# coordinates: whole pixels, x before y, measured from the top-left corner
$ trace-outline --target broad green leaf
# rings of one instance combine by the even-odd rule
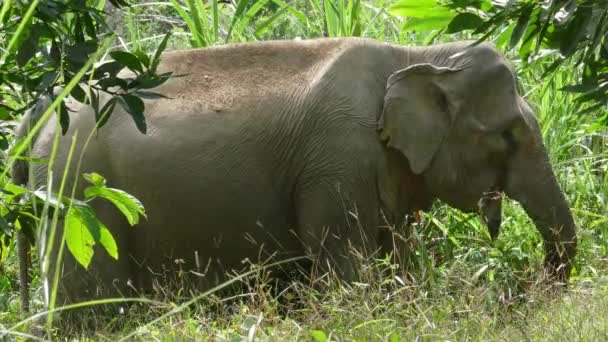
[[[511,35],[516,23],[512,23],[507,27],[500,33],[496,39],[495,43],[497,47],[501,48],[505,46],[507,43],[508,39]]]
[[[101,78],[107,75],[108,73],[108,76],[113,76],[117,75],[119,71],[123,69],[125,66],[120,62],[114,60],[114,61],[107,62],[95,68],[94,72],[93,73],[93,78]]]
[[[119,256],[118,252],[118,248],[114,239],[114,238],[109,230],[103,223],[99,222],[100,228],[100,237],[99,241],[109,255],[113,258],[117,260]]]
[[[446,33],[453,33],[460,32],[466,30],[471,30],[479,27],[483,21],[479,16],[473,13],[466,12],[464,13],[460,13],[453,18],[449,24],[447,28]]]
[[[4,185],[4,189],[5,191],[9,191],[13,196],[18,196],[27,193],[28,191],[27,189],[21,186],[13,184],[14,183],[8,183]]]
[[[148,55],[143,51],[142,50],[138,50],[133,52],[133,54],[137,56],[138,59],[145,68],[149,68],[150,64],[150,60]]]
[[[510,39],[509,45],[509,49],[513,49],[519,42],[522,36],[526,30],[528,26],[529,19],[532,12],[532,6],[524,8],[517,21],[516,25],[513,30]]]
[[[67,247],[74,257],[85,269],[89,267],[94,252],[95,238],[92,231],[96,231],[99,239],[99,223],[89,207],[81,206],[72,206],[68,211],[64,220],[64,227],[66,243]]]
[[[119,98],[121,99],[120,103],[125,110],[130,114],[134,121],[138,129],[141,133],[146,134],[147,128],[144,115],[144,104],[142,99],[136,96],[132,95],[123,95]]]
[[[136,225],[139,221],[139,215],[146,217],[143,205],[138,199],[124,191],[118,189],[93,186],[85,189],[85,196],[90,199],[96,197],[100,197],[110,201],[117,207],[126,218],[130,225]]]
[[[444,16],[439,16],[424,18],[409,18],[402,28],[405,31],[420,31],[418,32],[430,31],[445,28],[450,22],[453,18],[455,14],[449,12]]]
[[[388,9],[388,13],[395,16],[410,17],[429,17],[439,15],[441,14],[438,12],[450,12],[449,8],[437,6],[436,0],[402,0],[391,5]]]
[[[121,63],[131,70],[141,73],[143,72],[142,64],[140,60],[132,53],[124,51],[113,51],[109,54],[114,60]]]

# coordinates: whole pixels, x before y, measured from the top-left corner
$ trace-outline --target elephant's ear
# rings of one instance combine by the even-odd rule
[[[454,87],[450,79],[461,69],[443,68],[434,66],[430,64],[417,64],[393,73],[388,79],[382,116],[378,122],[382,140],[387,141],[387,145],[401,151],[409,161],[412,171],[417,174],[421,173],[429,166],[443,139],[453,119],[457,104],[450,90]]]

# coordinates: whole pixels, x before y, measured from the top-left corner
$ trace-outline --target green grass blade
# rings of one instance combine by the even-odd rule
[[[211,3],[212,7],[213,25],[213,41],[214,43],[218,42],[219,36],[219,20],[218,5],[218,1],[216,0],[212,0]]]
[[[267,32],[271,27],[272,23],[273,23],[284,15],[287,10],[288,12],[289,6],[286,6],[281,8],[272,15],[269,19],[265,21],[257,27],[254,33],[254,35],[258,38],[259,38]]]
[[[309,20],[306,15],[289,4],[288,4],[282,0],[271,0],[280,7],[288,7],[288,11],[294,16],[295,16],[302,25],[306,27],[308,24]]]
[[[177,0],[170,0],[173,7],[180,16],[184,21],[188,27],[192,35],[191,43],[193,47],[201,47],[205,46],[204,43],[196,33],[197,31],[196,25],[191,17],[181,5]]]
[[[240,0],[238,3],[229,28],[225,41],[227,43],[229,42],[233,31],[238,21],[241,20],[246,7],[249,4],[250,0]]]
[[[205,6],[201,0],[194,0],[194,2],[191,0],[186,0],[186,4],[187,3],[191,11],[191,15],[195,24],[197,32],[196,33],[200,40],[203,44],[203,46],[209,46],[208,41],[205,37],[207,31],[207,27],[205,11]]]
[[[5,0],[3,3],[2,8],[0,11],[0,23],[4,22],[4,18],[8,12],[11,7],[11,5],[10,7],[12,1],[10,0]]]
[[[242,35],[247,26],[256,14],[267,4],[269,0],[258,0],[253,4],[245,14],[244,16],[239,22],[237,26],[236,31],[239,35]]]
[[[3,65],[6,59],[6,57],[14,53],[18,47],[18,44],[23,34],[26,27],[31,24],[34,12],[40,0],[33,0],[29,7],[24,16],[21,20],[14,34],[9,42],[8,46],[0,58],[0,65]]]
[[[133,12],[131,8],[128,8],[126,18],[127,29],[128,29],[130,37],[130,41],[134,50],[136,51],[141,50],[141,45],[140,41],[139,32],[140,31],[137,26],[137,23],[134,17]]]

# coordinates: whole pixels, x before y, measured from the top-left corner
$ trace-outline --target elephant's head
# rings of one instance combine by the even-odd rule
[[[465,211],[477,210],[480,205],[493,237],[497,234],[500,223],[500,197],[488,198],[488,193],[504,193],[522,204],[528,214],[535,222],[545,241],[545,266],[550,275],[561,281],[568,278],[576,248],[575,225],[567,203],[553,173],[537,121],[530,107],[518,93],[515,73],[505,58],[490,45],[483,44],[464,50],[444,47],[429,51],[427,58],[431,62],[415,64],[392,74],[388,80],[382,116],[379,122],[382,137],[389,147],[399,150],[408,159],[412,173],[421,175],[429,192],[450,205]]]

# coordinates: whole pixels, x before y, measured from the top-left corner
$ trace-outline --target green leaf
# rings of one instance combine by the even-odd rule
[[[10,232],[11,228],[9,223],[4,217],[0,216],[0,232],[6,233]]]
[[[85,92],[81,87],[80,85],[76,85],[72,90],[70,94],[71,96],[79,102],[82,103],[86,103],[87,101],[86,93]]]
[[[148,56],[145,52],[141,50],[138,50],[134,52],[134,53],[145,68],[148,68],[150,65],[150,60]]]
[[[149,99],[168,98],[168,97],[160,93],[147,91],[136,91],[134,94],[140,98]]]
[[[469,30],[475,29],[481,25],[483,21],[479,16],[473,13],[466,12],[464,13],[460,13],[453,18],[449,24],[447,28],[446,33],[454,33]]]
[[[5,185],[3,190],[8,191],[14,196],[18,196],[27,193],[28,191],[27,189],[21,186],[15,184],[9,183],[5,184]]]
[[[575,13],[574,18],[568,25],[566,32],[563,33],[560,38],[560,50],[563,56],[567,57],[576,51],[576,48],[579,43],[585,36],[587,32],[587,27],[594,21],[590,19],[593,13],[592,7],[579,7]]]
[[[110,201],[117,207],[126,218],[130,225],[136,225],[139,221],[139,215],[146,217],[143,205],[138,199],[124,191],[117,189],[98,186],[93,186],[85,189],[85,196],[88,198],[93,198],[100,197]]]
[[[142,133],[146,135],[147,127],[144,115],[144,110],[145,106],[143,100],[137,96],[131,95],[123,95],[119,97],[121,99],[120,103],[123,108],[131,115],[138,129]]]
[[[0,120],[9,120],[11,117],[12,108],[0,103]]]
[[[67,107],[64,100],[59,104],[58,108],[58,112],[60,124],[62,130],[62,134],[65,135],[66,134],[69,127],[70,119]]]
[[[100,237],[99,241],[109,255],[113,258],[117,260],[119,256],[118,253],[118,249],[114,238],[109,230],[103,223],[99,222],[100,226]]]
[[[495,43],[497,47],[501,48],[505,46],[507,42],[507,40],[512,34],[512,32],[515,26],[515,23],[512,23],[507,27],[500,33],[496,39]]]
[[[102,78],[108,74],[109,76],[113,76],[117,75],[119,71],[123,69],[126,66],[119,62],[114,60],[114,61],[107,62],[95,68],[94,72],[93,73],[93,77],[94,79],[98,79]]]
[[[123,51],[113,51],[109,54],[114,60],[119,62],[131,70],[141,73],[143,72],[142,64],[135,54],[129,52]]]
[[[422,32],[435,30],[439,29],[444,28],[448,25],[453,18],[454,14],[450,12],[445,16],[438,16],[422,18],[409,18],[402,28],[405,31],[415,31]]]
[[[438,7],[435,0],[402,0],[391,5],[388,9],[388,13],[394,16],[411,17],[428,17],[433,16],[439,11],[443,12],[448,11],[449,13],[449,9],[442,7]]]
[[[170,76],[166,76],[158,75],[160,76],[155,76],[148,74],[141,75],[128,85],[129,88],[133,88],[148,89],[154,88],[162,84],[168,80]]]
[[[79,68],[80,67],[85,64],[89,58],[91,54],[95,52],[98,46],[93,42],[79,42],[66,48],[66,59],[71,62],[76,64]]]
[[[67,247],[74,257],[85,269],[89,266],[93,256],[95,241],[100,239],[100,232],[99,223],[94,213],[91,208],[87,206],[73,205],[68,211],[64,220],[64,228]],[[94,238],[96,234],[97,239]]]
[[[569,85],[559,88],[559,90],[567,92],[578,93],[585,93],[593,90],[597,87],[596,86],[592,84],[586,84],[588,85],[582,84],[578,84],[574,85]]]
[[[521,14],[520,14],[516,24],[511,35],[509,45],[509,49],[513,49],[517,44],[526,30],[530,17],[532,10],[531,6],[523,9]]]
[[[116,77],[107,77],[109,78],[104,78],[98,81],[98,85],[103,89],[106,90],[113,87],[117,86],[121,88],[123,90],[127,90],[128,86],[128,82],[124,80]]]
[[[99,129],[103,127],[107,122],[111,116],[113,112],[115,106],[118,101],[118,97],[113,97],[97,112],[95,112],[95,117],[97,124],[97,129]]]
[[[316,342],[325,342],[329,339],[328,338],[325,332],[321,330],[312,330],[311,333],[311,335]]]
[[[160,60],[162,53],[165,49],[169,39],[171,35],[171,32],[167,32],[169,33],[166,33],[163,39],[156,50],[152,60],[150,68],[151,72],[156,72],[156,70],[160,62]]]
[[[84,173],[83,176],[86,180],[95,186],[105,186],[106,182],[105,178],[99,174],[94,172],[92,173]]]
[[[36,29],[38,25],[34,25],[29,35],[25,40],[20,47],[17,52],[16,59],[18,65],[23,66],[32,58],[33,58],[38,48],[39,36],[39,29]]]

